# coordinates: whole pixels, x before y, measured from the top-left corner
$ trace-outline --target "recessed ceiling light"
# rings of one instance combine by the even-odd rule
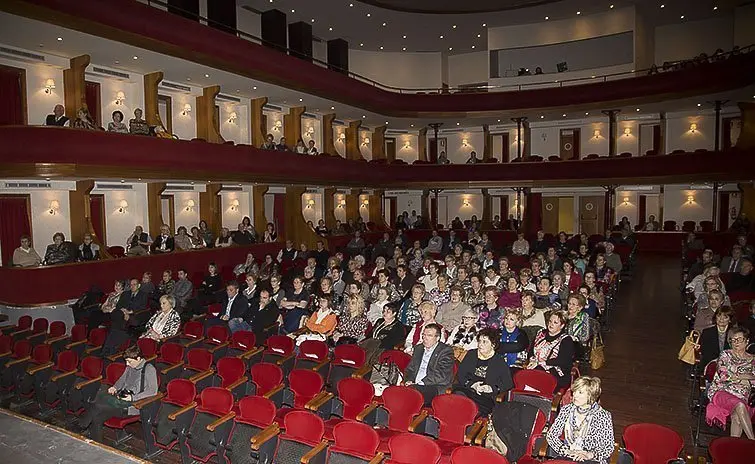
[[[410,127],[414,127],[414,124],[410,124]]]
[[[186,78],[187,81],[191,81],[191,78],[189,77]]]
[[[314,17],[313,19],[312,17],[311,22],[314,23],[315,21]]]
[[[549,20],[549,16],[545,16],[545,18],[544,18],[546,21]]]
[[[299,101],[302,102],[303,102],[303,98],[299,98]]]
[[[407,35],[403,35],[402,38],[405,39],[407,38]]]
[[[333,31],[333,27],[329,27],[329,31]]]
[[[481,38],[481,34],[477,34],[477,38]]]
[[[699,103],[698,102],[697,107],[701,107],[701,103]]]
[[[205,74],[205,78],[209,78],[210,77],[209,74]]]
[[[253,90],[257,90],[257,86],[253,86]]]
[[[660,7],[661,8],[665,8],[665,4],[661,4]]]
[[[360,47],[363,47],[365,45],[362,43],[360,43]]]
[[[542,115],[541,114],[540,119],[544,119],[544,115]]]
[[[714,6],[713,10],[715,11],[718,10],[718,6]]]
[[[333,106],[332,105],[330,109],[333,110],[336,108]]]
[[[390,123],[387,121],[385,121],[385,125],[388,125]]]
[[[589,115],[589,112],[586,112],[585,115]]]
[[[295,13],[295,9],[293,9],[292,8],[291,13]]]
[[[680,18],[680,19],[684,19],[685,17],[685,15],[681,15]]]
[[[362,117],[363,119],[367,117],[365,115],[364,114]]]
[[[449,47],[449,51],[452,51],[454,49],[451,47]]]
[[[138,60],[138,56],[133,56],[133,60]]]
[[[577,13],[577,15],[581,15],[581,11],[577,11],[576,15]]]
[[[382,46],[380,46],[380,50],[383,50],[385,48]]]
[[[475,49],[475,45],[472,45],[471,48],[474,49]]]
[[[405,51],[406,51],[406,47],[403,47],[402,50]]]
[[[455,29],[457,28],[457,25],[453,25],[452,28]]]
[[[371,17],[371,14],[369,13],[366,14],[367,17]]]
[[[484,24],[483,22],[482,27],[486,27],[487,26],[485,22]]]
[[[455,124],[458,126],[461,124],[458,122]]]
[[[563,116],[561,117],[565,117],[568,115],[565,113],[561,115]]]
[[[351,4],[350,2],[349,7],[353,7],[354,6],[352,2]]]
[[[608,7],[611,9],[615,8],[614,7],[614,5],[612,4]]]
[[[61,37],[57,37],[57,41],[61,41],[64,39]]]
[[[236,89],[236,93],[240,93],[240,89]]]
[[[640,108],[636,108],[636,111],[639,112],[640,110]]]
[[[386,21],[385,23],[384,21],[382,24],[383,27],[386,27],[387,25]]]
[[[440,35],[439,38],[442,39],[445,37],[442,35]]]

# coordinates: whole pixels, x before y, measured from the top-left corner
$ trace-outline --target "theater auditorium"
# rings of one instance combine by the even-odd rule
[[[79,0],[5,0],[0,2],[0,462],[288,464],[746,464],[755,462],[755,226],[755,3],[743,0]]]

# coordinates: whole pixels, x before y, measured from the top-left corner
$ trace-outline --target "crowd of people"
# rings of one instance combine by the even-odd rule
[[[106,129],[99,125],[92,116],[87,106],[83,106],[77,110],[76,118],[72,120],[65,115],[65,110],[63,105],[58,104],[53,108],[53,113],[47,116],[45,122],[46,126],[70,127],[75,128],[94,131],[98,130],[110,132],[135,135],[150,136],[161,138],[175,139],[177,137],[167,131],[163,125],[159,125],[150,126],[144,118],[142,109],[136,108],[133,113],[133,118],[129,120],[127,125],[124,121],[125,119],[123,112],[116,110],[111,114],[112,120],[108,124]]]

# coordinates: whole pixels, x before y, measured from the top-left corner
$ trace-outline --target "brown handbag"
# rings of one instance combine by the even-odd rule
[[[699,343],[700,333],[693,330],[686,338],[684,343],[679,352],[678,357],[679,360],[685,363],[692,365],[696,364],[696,347]]]
[[[591,350],[590,355],[590,365],[592,370],[598,370],[604,365],[605,361],[604,345],[600,331],[597,331],[593,338]]]

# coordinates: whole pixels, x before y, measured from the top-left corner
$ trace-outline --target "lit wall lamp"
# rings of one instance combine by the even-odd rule
[[[125,200],[121,200],[119,205],[120,205],[117,211],[122,214],[125,214],[128,207],[128,202],[124,199]]]
[[[239,210],[240,203],[238,199],[233,199],[231,202],[230,210],[236,212],[240,211]]]
[[[697,131],[697,124],[695,123],[691,123],[690,125],[689,132],[694,133],[698,132]]]
[[[688,197],[687,195],[687,200],[686,204],[688,204],[690,205],[695,203],[695,199],[693,195],[689,195]]]
[[[369,205],[369,201],[368,199],[364,199],[361,205],[362,208],[367,208]]]
[[[465,147],[469,146],[468,145],[468,139],[464,138],[463,140],[462,138],[462,145]]]
[[[282,127],[282,123],[280,120],[276,120],[273,126],[273,131],[280,131]]]
[[[52,93],[52,90],[56,88],[54,79],[51,78],[46,80],[44,85],[45,91],[45,93],[50,94]]]
[[[228,122],[232,124],[236,124],[237,120],[237,113],[235,112],[231,112],[229,116]]]
[[[52,215],[56,215],[60,208],[60,205],[58,200],[51,200],[49,206],[48,214]]]
[[[184,116],[188,116],[191,113],[192,109],[191,105],[187,103],[187,104],[184,105],[183,110],[181,114]]]
[[[123,105],[125,101],[125,95],[123,91],[119,91],[116,93],[115,104],[118,105]]]
[[[307,209],[311,209],[313,208],[315,204],[315,200],[311,199],[310,199],[308,200],[307,201],[306,207]]]
[[[338,208],[344,208],[346,204],[346,200],[344,199],[340,199],[342,200],[339,200]]]
[[[193,211],[195,207],[195,203],[193,199],[190,199],[186,201],[186,205],[184,209],[184,211],[188,212]]]
[[[370,144],[370,138],[368,137],[364,137],[363,139],[362,146],[365,146]]]
[[[346,134],[342,132],[338,136],[338,141],[343,142],[345,140],[346,136]]]
[[[601,137],[601,133],[600,129],[595,129],[593,133],[593,138],[595,139],[599,139]]]
[[[462,205],[464,207],[469,207],[471,206],[469,201],[468,199],[464,199]]]
[[[407,149],[411,148],[411,144],[409,140],[407,140],[406,142],[405,140],[404,147],[402,148]]]
[[[311,126],[307,128],[306,132],[306,136],[311,139],[312,137],[313,139],[315,131],[314,127]]]
[[[629,127],[625,127],[624,132],[624,136],[628,136],[627,137],[631,135],[631,128]]]
[[[625,206],[630,206],[629,197],[624,197],[623,200],[622,205]]]

